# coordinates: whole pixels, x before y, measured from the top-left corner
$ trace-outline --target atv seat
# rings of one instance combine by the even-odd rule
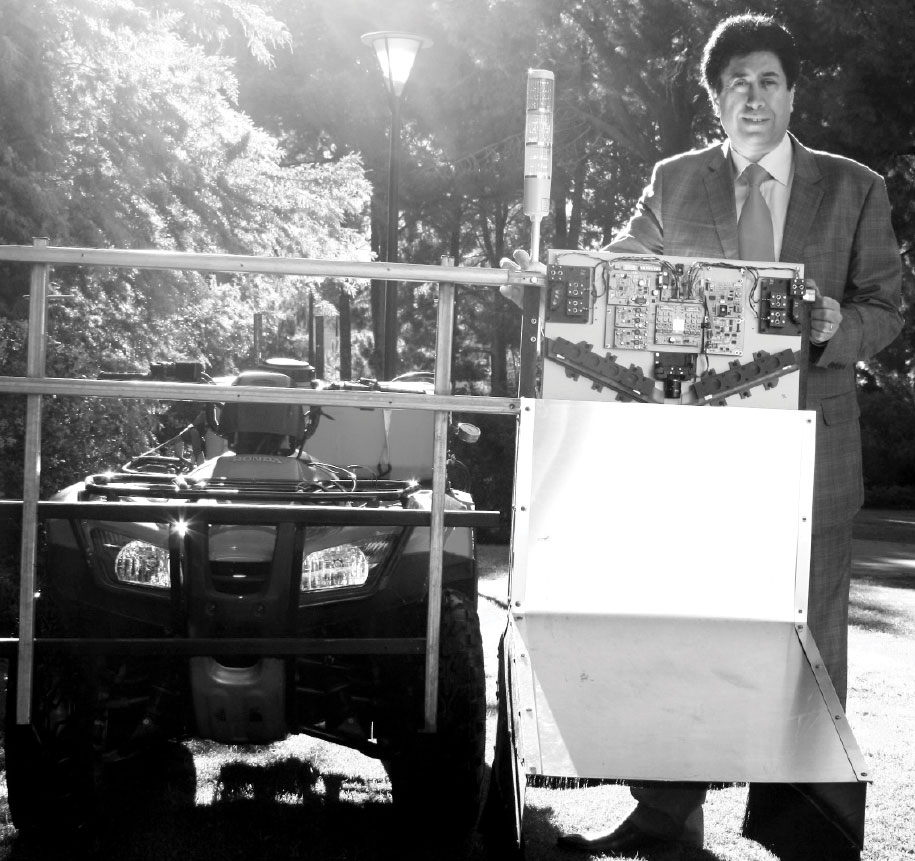
[[[295,404],[280,404],[234,402],[224,405],[219,420],[219,435],[225,438],[233,450],[240,454],[275,453],[290,447],[289,438],[296,442],[302,437],[305,429],[305,420],[302,407]],[[289,375],[268,371],[247,371],[240,373],[232,385],[247,386],[267,386],[285,388],[296,387]]]

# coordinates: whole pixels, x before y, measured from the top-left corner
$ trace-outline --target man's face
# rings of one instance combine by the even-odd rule
[[[787,129],[793,105],[794,89],[788,89],[782,65],[777,55],[768,51],[758,51],[745,56],[732,58],[722,73],[722,90],[713,97],[714,108],[724,130],[735,149],[751,161],[757,161],[779,144]]]

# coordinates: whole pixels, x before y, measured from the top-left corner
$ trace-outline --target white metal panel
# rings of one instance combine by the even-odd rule
[[[792,782],[842,782],[858,780],[863,761],[839,711],[829,708],[793,625],[771,622],[545,613],[529,613],[516,622],[531,669],[526,690],[536,713],[537,733],[525,733],[525,761],[528,773],[635,780]]]
[[[529,718],[523,737],[525,772],[559,776],[678,781],[837,782],[866,780],[866,769],[805,623],[815,435],[812,413],[784,410],[731,410],[713,407],[672,410],[649,405],[574,401],[524,400],[521,411],[510,593],[521,716]]]
[[[815,432],[812,413],[783,410],[732,410],[718,407],[667,409],[647,405],[574,401],[525,400],[521,413],[512,598],[516,612],[597,613],[805,621],[807,584]]]

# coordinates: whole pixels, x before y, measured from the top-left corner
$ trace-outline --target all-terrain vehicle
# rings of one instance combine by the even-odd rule
[[[445,815],[454,832],[472,830],[479,804],[484,765],[485,683],[477,598],[473,526],[487,519],[482,511],[445,530],[440,628],[437,732],[424,732],[424,672],[430,533],[414,516],[431,508],[431,412],[352,407],[309,409],[298,404],[235,401],[211,405],[175,437],[112,472],[94,475],[55,495],[63,513],[46,522],[46,546],[38,611],[38,638],[80,638],[79,648],[39,650],[35,658],[31,726],[15,723],[15,679],[11,679],[5,739],[10,810],[18,829],[79,829],[92,825],[98,781],[117,764],[150,755],[162,741],[196,737],[234,744],[266,744],[299,732],[348,746],[384,761],[392,782],[394,803],[411,816]],[[287,388],[320,386],[307,363],[280,360],[240,374],[232,385]],[[211,383],[200,364],[155,365],[144,378]],[[340,388],[430,393],[423,378],[384,384],[363,380]],[[472,512],[471,495],[449,485],[445,509]],[[68,513],[65,503],[106,503],[100,514],[81,506]],[[474,442],[475,427],[455,424],[454,433]]]

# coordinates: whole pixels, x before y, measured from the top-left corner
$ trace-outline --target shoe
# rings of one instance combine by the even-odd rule
[[[557,839],[557,845],[561,848],[582,852],[607,855],[611,857],[623,857],[667,847],[676,842],[651,835],[643,831],[627,819],[617,828],[611,832],[583,834],[573,833],[560,835]]]

